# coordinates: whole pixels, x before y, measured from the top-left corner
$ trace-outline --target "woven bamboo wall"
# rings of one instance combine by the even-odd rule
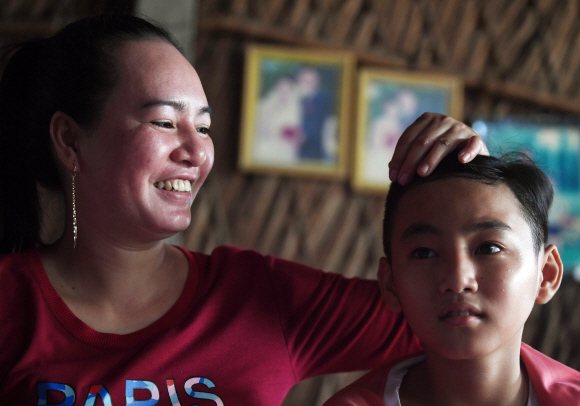
[[[207,251],[217,244],[232,244],[307,263],[326,270],[374,278],[381,249],[381,222],[383,197],[353,193],[347,183],[239,173],[236,167],[239,130],[244,44],[254,42],[313,48],[351,50],[357,55],[359,66],[374,66],[456,74],[466,80],[465,118],[468,122],[479,116],[548,113],[562,117],[580,114],[580,25],[575,24],[580,12],[578,1],[554,0],[365,0],[237,0],[201,1],[199,33],[195,63],[214,113],[212,135],[216,148],[216,167],[194,205],[194,222],[186,237],[188,248]],[[569,280],[550,304],[535,309],[527,325],[524,339],[549,355],[580,370],[580,316],[573,310],[580,308],[579,284]],[[301,385],[290,397],[286,404],[316,405],[357,375],[342,375],[338,377],[318,378]]]

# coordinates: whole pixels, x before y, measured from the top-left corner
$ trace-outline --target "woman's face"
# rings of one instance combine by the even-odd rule
[[[80,138],[78,149],[77,206],[79,229],[99,229],[115,238],[125,238],[131,241],[156,241],[186,229],[191,220],[191,204],[211,169],[214,157],[213,143],[209,137],[210,111],[199,77],[191,65],[172,45],[160,40],[127,41],[117,52],[120,78],[104,106],[97,125]],[[169,184],[178,186],[181,180],[185,189],[191,184],[191,190],[175,190]]]

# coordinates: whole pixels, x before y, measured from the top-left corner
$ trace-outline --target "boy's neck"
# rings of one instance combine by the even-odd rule
[[[466,360],[452,360],[426,351],[426,362],[412,369],[406,374],[401,387],[400,394],[402,406],[426,405],[473,406],[493,405],[512,406],[526,406],[529,392],[527,373],[523,364],[520,360],[520,348],[519,343],[517,349],[502,349],[481,358]]]

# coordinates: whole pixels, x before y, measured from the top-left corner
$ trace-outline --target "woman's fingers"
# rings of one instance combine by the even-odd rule
[[[435,113],[425,113],[406,129],[398,141],[392,160],[389,164],[391,181],[397,181],[402,184],[408,183],[416,173],[422,176],[428,176],[445,156],[463,146],[458,156],[462,162],[468,162],[478,154],[488,154],[487,148],[477,133],[467,125],[450,117]]]
[[[468,139],[465,146],[460,150],[459,154],[459,158],[463,163],[470,162],[477,155],[489,155],[488,149],[486,145],[480,136],[476,132],[476,135],[469,138]]]
[[[416,121],[403,132],[397,144],[390,166],[392,176],[390,177],[392,181],[397,181],[402,184],[406,184],[414,177],[415,173],[428,174],[432,168],[433,163],[437,162],[437,156],[450,148],[456,148],[457,145],[453,136],[454,132],[449,132],[458,122],[450,117],[439,114],[431,113],[425,113],[419,117]],[[424,160],[431,151],[433,151],[432,160]]]
[[[461,148],[458,153],[459,160],[464,163],[471,161],[476,155],[481,154],[488,155],[488,151],[486,146],[482,139],[469,127],[461,123],[458,123],[462,125],[454,125],[436,138],[431,149],[426,154],[423,158],[417,169],[417,173],[421,176],[426,176],[430,174],[446,155]]]
[[[402,175],[401,170],[406,159],[413,147],[415,151],[414,156],[418,150],[423,146],[417,144],[423,141],[421,140],[418,141],[418,137],[429,123],[429,120],[423,114],[405,130],[397,142],[393,156],[389,164],[389,177],[392,182],[397,182]]]

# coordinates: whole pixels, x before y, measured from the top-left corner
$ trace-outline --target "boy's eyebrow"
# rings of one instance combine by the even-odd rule
[[[425,223],[415,223],[407,227],[403,232],[400,239],[404,240],[408,239],[416,235],[431,234],[441,235],[442,231],[432,225]]]
[[[405,240],[417,235],[431,234],[438,235],[442,235],[443,233],[439,228],[427,223],[415,223],[407,227],[403,232],[401,236],[401,240]],[[463,228],[463,232],[467,234],[475,232],[496,229],[507,230],[511,231],[513,229],[507,224],[497,219],[493,219],[471,224]]]
[[[509,225],[501,221],[496,219],[491,219],[493,220],[489,220],[469,225],[464,228],[464,232],[471,233],[479,231],[483,231],[493,229],[499,229],[511,231],[513,229]]]

